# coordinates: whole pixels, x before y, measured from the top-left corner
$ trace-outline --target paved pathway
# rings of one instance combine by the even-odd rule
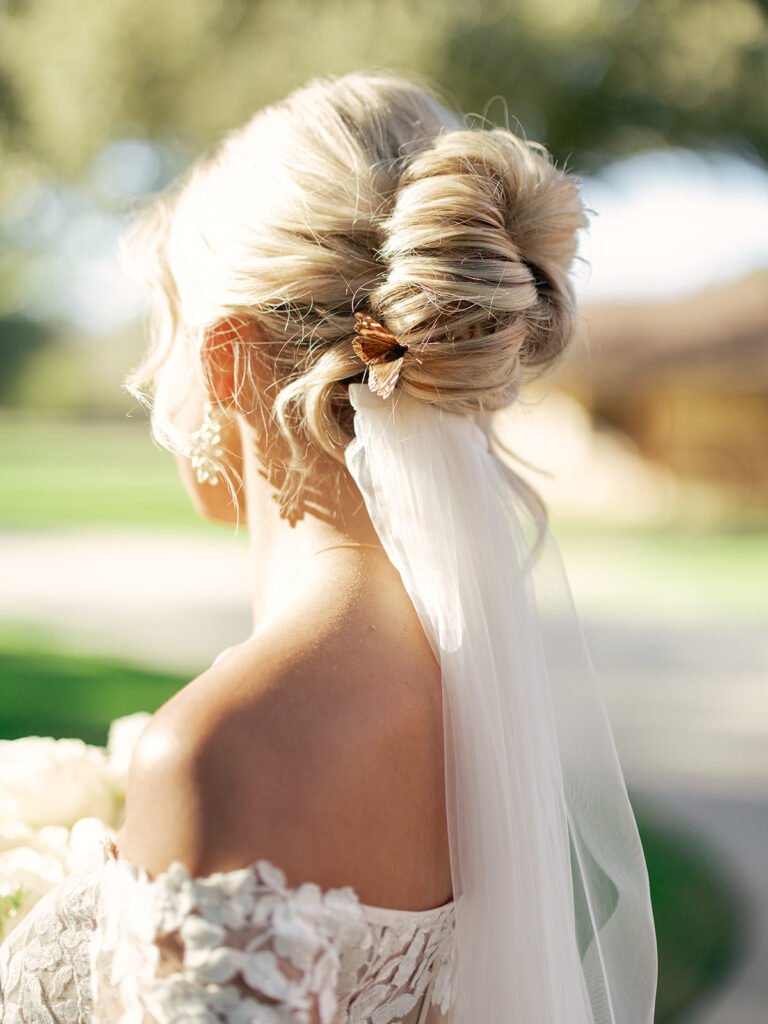
[[[156,531],[92,529],[92,530],[0,533],[0,619],[42,626],[53,631],[66,646],[88,651],[120,655],[138,663],[196,673],[208,666],[221,649],[246,637],[251,629],[246,537],[232,537],[225,532],[199,535]]]
[[[584,624],[630,789],[644,793],[719,852],[733,874],[745,887],[754,918],[747,957],[722,993],[708,1000],[685,1024],[766,1024],[768,1020],[768,640],[765,624],[730,622],[686,624],[663,621],[612,621],[592,615]],[[197,673],[207,666],[221,649],[246,637],[250,630],[247,552],[245,538],[134,531],[91,530],[78,532],[0,534],[0,618],[51,628],[66,646],[124,656],[134,661]]]

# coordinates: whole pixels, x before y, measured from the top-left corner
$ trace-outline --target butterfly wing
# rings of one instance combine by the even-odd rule
[[[408,346],[401,345],[393,334],[367,314],[356,314],[356,333],[353,339],[353,347],[356,354],[368,367],[368,383],[371,391],[385,398],[390,395],[396,384],[400,374],[404,355]]]
[[[400,347],[394,335],[369,315],[357,313],[355,317],[355,334],[356,350],[362,359],[369,362],[385,356],[391,349]]]
[[[369,365],[368,370],[368,386],[372,392],[386,399],[391,394],[399,378],[403,361],[402,357],[393,360]]]

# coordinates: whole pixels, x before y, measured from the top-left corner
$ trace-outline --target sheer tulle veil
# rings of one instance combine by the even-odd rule
[[[355,436],[346,449],[346,460],[389,558],[399,572],[442,667],[448,824],[457,931],[456,995],[449,1024],[652,1024],[656,989],[656,944],[646,865],[605,708],[573,606],[557,548],[546,526],[531,516],[519,478],[490,449],[486,434],[471,418],[447,413],[398,389],[384,401],[359,383],[349,388],[355,412]]]

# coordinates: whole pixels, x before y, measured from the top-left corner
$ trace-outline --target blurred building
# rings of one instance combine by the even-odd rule
[[[746,495],[768,504],[768,271],[761,271],[738,282],[710,289],[683,300],[651,304],[602,306],[584,309],[584,340],[557,382],[587,406],[597,424],[615,427],[633,440],[640,454],[668,467],[684,478],[711,481],[732,485]]]

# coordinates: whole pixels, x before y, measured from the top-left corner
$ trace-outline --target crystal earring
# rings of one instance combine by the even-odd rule
[[[203,423],[199,430],[195,432],[185,450],[185,455],[190,459],[192,467],[195,471],[198,482],[216,485],[219,480],[219,471],[223,450],[220,446],[221,436],[221,421],[219,413],[211,402],[206,402],[204,409]]]

